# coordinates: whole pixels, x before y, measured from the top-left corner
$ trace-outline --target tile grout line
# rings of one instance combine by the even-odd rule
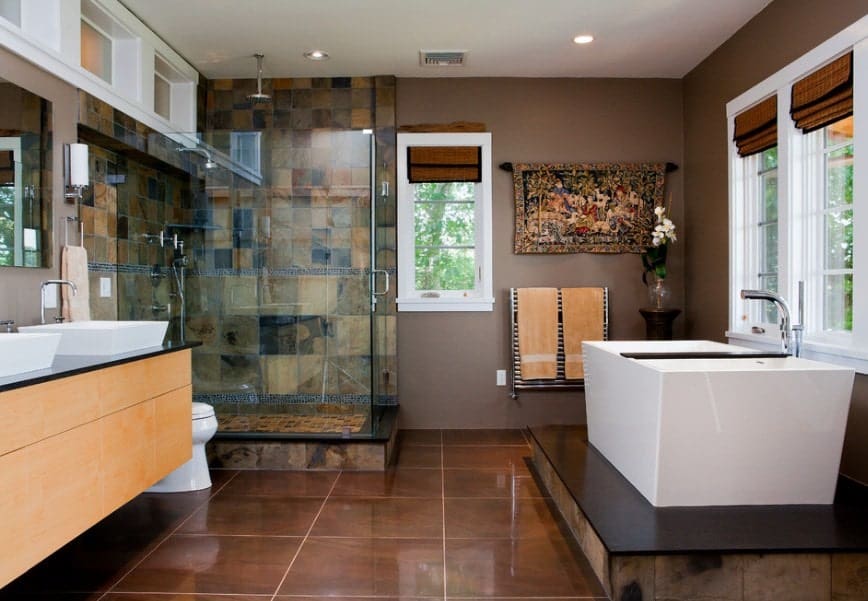
[[[443,599],[446,600],[447,590],[447,572],[446,549],[446,503],[445,480],[445,448],[443,431],[441,428],[440,433],[440,446],[441,498],[442,524],[442,551],[443,573]]]
[[[275,601],[276,598],[281,588],[285,582],[291,569],[300,553],[304,545],[307,541],[326,504],[330,498],[340,478],[345,470],[340,470],[331,487],[324,499],[319,509],[313,519],[309,527],[287,567],[273,594],[271,595],[270,600]]]
[[[240,471],[235,471],[237,472],[215,490],[211,492],[205,500],[194,508],[186,518],[182,520],[175,528],[164,537],[147,553],[118,579],[101,595],[96,600],[101,601],[108,595],[114,592],[114,589],[128,576],[151,556],[160,547],[172,536],[176,533],[200,510],[215,496],[220,492],[235,478],[240,474]]]

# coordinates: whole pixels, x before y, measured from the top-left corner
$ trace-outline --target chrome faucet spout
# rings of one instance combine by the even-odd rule
[[[40,286],[40,299],[41,319],[41,323],[45,325],[45,287],[52,284],[60,286],[67,285],[71,288],[73,296],[77,294],[77,286],[72,281],[64,279],[50,279],[42,282]]]
[[[774,303],[778,311],[780,318],[781,340],[781,351],[788,354],[793,354],[793,346],[791,340],[793,328],[791,324],[791,314],[789,306],[783,297],[774,292],[766,290],[748,290],[746,289],[741,291],[740,295],[742,299],[749,300],[766,300]]]

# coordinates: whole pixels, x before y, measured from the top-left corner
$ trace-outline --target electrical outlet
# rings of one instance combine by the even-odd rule
[[[99,281],[100,283],[100,298],[107,298],[111,297],[111,290],[112,288],[111,283],[111,279],[107,277],[100,277]]]
[[[506,386],[506,370],[496,370],[496,386]]]

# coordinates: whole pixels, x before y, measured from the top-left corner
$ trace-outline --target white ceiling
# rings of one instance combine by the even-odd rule
[[[508,76],[519,77],[648,77],[681,78],[767,5],[769,0],[234,0],[120,0],[127,7],[208,78],[255,78],[255,52],[264,52],[264,77],[355,76],[386,74],[402,77]],[[467,50],[467,65],[456,68],[419,66],[419,50]],[[331,58],[321,63],[303,59],[303,52],[316,48],[327,51]],[[585,47],[572,43],[573,36],[591,32],[597,39]]]

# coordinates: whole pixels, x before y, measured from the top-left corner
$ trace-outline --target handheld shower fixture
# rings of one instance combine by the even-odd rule
[[[257,89],[256,93],[248,95],[246,98],[255,104],[260,103],[267,103],[271,101],[271,96],[262,92],[262,61],[265,56],[261,53],[257,53],[253,55],[257,60]]]
[[[191,152],[204,156],[206,160],[203,167],[207,170],[214,169],[218,166],[216,162],[214,162],[211,155],[209,151],[205,149],[192,147],[178,147],[178,153]]]

